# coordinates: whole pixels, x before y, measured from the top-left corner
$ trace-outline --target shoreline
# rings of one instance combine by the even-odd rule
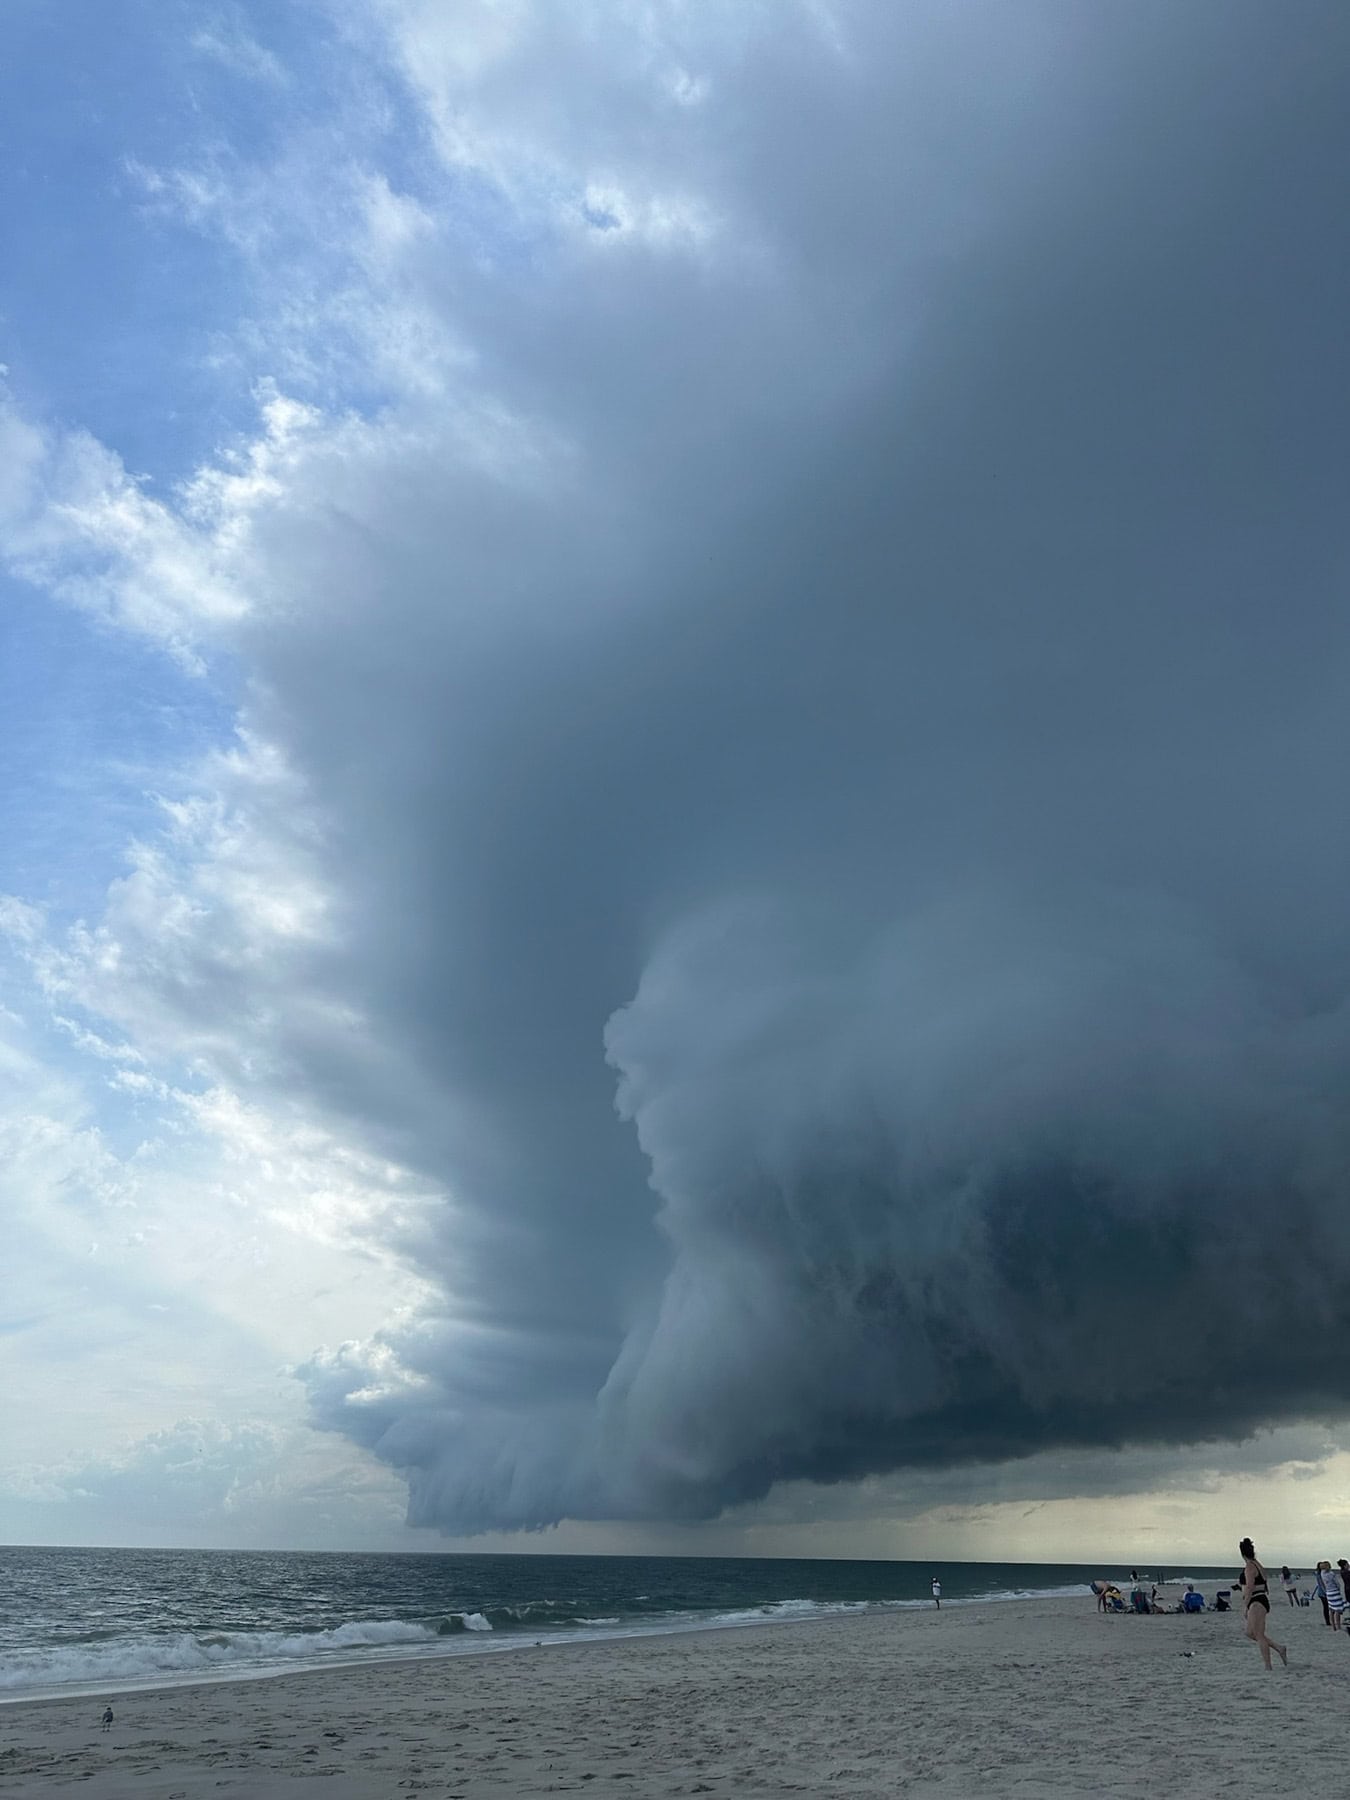
[[[573,1643],[568,1657],[525,1643],[516,1655],[449,1656],[287,1671],[274,1678],[144,1688],[116,1699],[113,1731],[98,1731],[102,1699],[53,1697],[16,1702],[0,1711],[0,1794],[29,1794],[39,1782],[45,1800],[165,1800],[233,1791],[237,1800],[300,1800],[301,1784],[322,1776],[324,1800],[363,1800],[417,1789],[446,1800],[505,1800],[572,1790],[656,1800],[679,1794],[1005,1795],[1144,1795],[1164,1783],[1198,1796],[1251,1796],[1270,1787],[1296,1744],[1301,1778],[1340,1791],[1340,1703],[1350,1671],[1350,1641],[1304,1609],[1276,1610],[1271,1629],[1290,1643],[1290,1669],[1266,1676],[1236,1614],[1101,1616],[1088,1596],[799,1619],[813,1631],[784,1631],[775,1623]],[[1254,1704],[1260,1732],[1238,1729]]]
[[[839,1604],[814,1612],[753,1619],[702,1620],[685,1624],[641,1626],[530,1637],[526,1634],[472,1634],[477,1641],[461,1642],[455,1633],[440,1644],[389,1649],[385,1654],[347,1655],[336,1653],[310,1661],[301,1658],[269,1665],[226,1665],[174,1675],[116,1676],[107,1682],[83,1681],[69,1686],[0,1692],[0,1708],[71,1701],[270,1680],[351,1669],[378,1669],[496,1655],[522,1650],[554,1650],[741,1631],[776,1630],[797,1625],[808,1626],[880,1614],[935,1611],[930,1599]],[[944,1599],[945,1610],[1081,1598],[1059,1592],[1027,1593]],[[1085,1588],[1082,1598],[1092,1598]]]
[[[544,1633],[537,1639],[526,1633],[456,1633],[423,1644],[396,1646],[366,1654],[334,1652],[267,1663],[223,1663],[204,1668],[111,1677],[0,1692],[0,1710],[19,1705],[45,1703],[279,1679],[286,1676],[358,1668],[379,1668],[501,1654],[524,1649],[555,1649],[744,1630],[772,1629],[880,1614],[935,1611],[930,1599],[819,1603],[818,1611],[788,1612],[760,1618],[718,1615],[676,1624],[618,1624],[614,1629]],[[944,1597],[943,1607],[949,1611],[979,1606],[1023,1605],[1043,1600],[1092,1598],[1085,1585],[1081,1595],[1060,1589],[1008,1591],[970,1597]]]

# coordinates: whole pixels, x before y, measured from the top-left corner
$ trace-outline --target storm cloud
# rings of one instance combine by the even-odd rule
[[[169,949],[122,895],[106,927],[140,969],[135,1001],[101,989],[103,1011],[174,1021],[178,1047],[338,1115],[444,1197],[382,1230],[425,1284],[417,1313],[306,1364],[313,1416],[407,1475],[411,1521],[459,1533],[578,1519],[707,1518],[794,1479],[830,1483],[1099,1446],[1211,1444],[1350,1405],[1348,889],[1346,524],[1350,278],[1342,216],[1350,17],[1337,5],[825,7],[516,14],[474,52],[433,9],[391,4],[371,29],[446,185],[381,205],[384,319],[414,320],[382,408],[287,415],[226,545],[225,579],[253,601],[223,632],[247,677],[244,724],[286,767],[285,832],[235,768],[235,803],[324,884],[324,929],[276,927],[265,967],[222,932],[220,890]]]
[[[1001,79],[992,13],[850,12],[851,56],[807,62],[767,35],[715,83],[699,138],[712,211],[761,251],[757,263],[643,258],[534,297],[493,339],[506,376],[580,447],[583,492],[480,503],[438,468],[382,530],[399,567],[368,656],[315,641],[328,605],[263,647],[290,704],[305,664],[303,764],[332,772],[339,732],[365,769],[339,789],[347,857],[364,862],[363,918],[388,925],[379,1007],[471,1115],[443,1152],[459,1202],[418,1258],[454,1295],[446,1316],[388,1338],[403,1378],[378,1382],[354,1350],[312,1368],[317,1411],[410,1473],[413,1518],[459,1529],[577,1517],[709,1515],[792,1477],[826,1480],[1073,1445],[1199,1441],[1345,1401],[1350,1287],[1345,1218],[1346,967],[1345,246],[1333,227],[1345,20],[1228,7],[1087,17],[1060,9],[1018,12],[1022,65]],[[419,800],[388,818],[389,791]]]

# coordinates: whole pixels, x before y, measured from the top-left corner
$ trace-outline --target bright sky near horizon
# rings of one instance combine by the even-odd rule
[[[1350,1531],[1350,994],[1350,613],[1346,612],[1350,254],[1341,224],[1350,15],[1340,4],[890,0],[456,0],[17,0],[5,12],[0,94],[0,1541],[1088,1559],[1229,1558],[1239,1534],[1305,1563]]]

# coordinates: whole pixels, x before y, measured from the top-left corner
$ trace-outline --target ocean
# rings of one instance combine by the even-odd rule
[[[931,1606],[930,1578],[940,1575],[944,1605],[1086,1593],[1092,1576],[1123,1574],[1106,1565],[1079,1565],[537,1555],[371,1554],[0,1547],[0,1701],[56,1694],[108,1693],[152,1685],[270,1674],[342,1663],[491,1652],[525,1641],[548,1644],[805,1619],[874,1608]]]

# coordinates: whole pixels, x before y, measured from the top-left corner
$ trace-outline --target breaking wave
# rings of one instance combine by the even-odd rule
[[[438,1631],[428,1626],[393,1620],[345,1623],[329,1630],[290,1633],[261,1631],[160,1636],[34,1649],[6,1659],[0,1667],[0,1690],[31,1690],[149,1682],[159,1678],[266,1669],[278,1664],[313,1663],[382,1651],[406,1650],[435,1644]],[[462,1629],[491,1629],[485,1622]]]

